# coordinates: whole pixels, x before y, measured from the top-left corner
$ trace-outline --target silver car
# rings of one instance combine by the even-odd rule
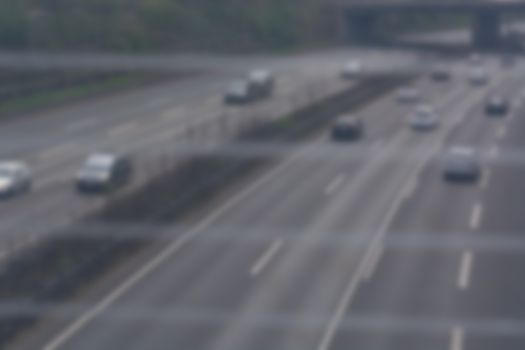
[[[0,197],[4,198],[30,191],[32,184],[32,177],[29,168],[25,163],[21,162],[9,161],[9,162],[0,162]]]
[[[439,118],[437,114],[431,106],[427,105],[420,105],[410,117],[409,123],[411,127],[415,130],[428,131],[434,129],[438,126],[439,122]]]
[[[475,181],[479,178],[481,171],[481,162],[479,156],[474,149],[466,147],[453,147],[447,153],[444,160],[444,178],[447,180],[458,180]]]
[[[471,85],[475,86],[484,85],[488,83],[489,79],[487,71],[482,67],[474,67],[476,68],[472,68],[469,74],[468,78]]]
[[[363,66],[361,62],[357,60],[353,60],[348,62],[343,66],[341,73],[341,77],[344,79],[356,79],[361,77],[363,72]]]

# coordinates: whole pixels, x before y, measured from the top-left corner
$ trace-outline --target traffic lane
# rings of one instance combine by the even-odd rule
[[[524,87],[523,82],[517,77],[511,75],[511,72],[505,72],[500,75],[505,78],[501,81],[496,83],[490,88],[486,94],[486,98],[482,99],[468,111],[456,130],[452,132],[447,140],[447,144],[451,145],[456,144],[462,144],[473,147],[483,152],[488,152],[495,142],[501,137],[506,135],[498,135],[514,115],[519,114],[517,103],[521,98],[521,92]],[[489,96],[503,96],[509,99],[510,103],[509,109],[510,111],[507,116],[489,116],[485,111],[487,100]],[[484,132],[488,129],[492,134],[490,143],[486,138],[477,136],[479,132]],[[463,123],[468,123],[474,127],[467,128],[461,127]]]
[[[482,171],[482,178],[479,184],[456,184],[443,182],[443,165],[441,156],[446,152],[449,145],[464,145],[471,146],[482,152],[486,152],[495,146],[500,128],[508,123],[505,118],[492,118],[484,115],[484,102],[483,100],[467,110],[457,127],[447,136],[443,146],[422,173],[412,196],[428,200],[421,200],[412,205],[410,201],[407,205],[411,205],[411,209],[400,213],[399,216],[408,215],[404,220],[412,226],[405,228],[418,232],[433,229],[443,230],[449,222],[449,212],[437,212],[433,210],[435,203],[448,202],[448,198],[454,197],[454,201],[461,212],[461,216],[469,215],[470,205],[481,201],[480,192],[485,185],[483,178],[492,166],[493,159],[488,158],[483,162]],[[516,82],[512,81],[490,89],[497,92],[501,89],[517,89]]]
[[[385,248],[369,275],[361,284],[354,298],[351,309],[347,311],[341,327],[328,349],[403,349],[447,349],[450,345],[450,331],[458,320],[457,300],[460,292],[456,285],[460,257],[454,252],[434,251],[430,249],[415,251],[408,249],[391,249]],[[422,320],[430,320],[430,324],[426,329],[415,326]],[[372,319],[372,321],[359,323],[359,320]]]
[[[111,104],[99,103],[102,107],[91,110],[88,106],[84,112],[82,108],[70,107],[57,114],[70,118],[75,115],[75,120],[71,123],[61,120],[54,123],[45,123],[50,117],[42,116],[34,122],[28,123],[21,122],[12,128],[7,130],[2,140],[3,157],[14,157],[31,158],[35,152],[46,152],[46,149],[58,148],[65,144],[72,143],[80,143],[95,144],[106,137],[120,134],[133,126],[137,129],[144,129],[155,125],[184,127],[209,119],[215,118],[229,110],[222,105],[222,93],[229,83],[222,78],[215,83],[202,84],[209,95],[199,92],[199,84],[190,84],[184,86],[182,81],[178,83],[176,92],[165,87],[163,91],[157,88],[153,92],[164,91],[163,94],[154,95],[150,92],[146,96],[126,95],[122,102]],[[312,76],[297,76],[292,79],[285,75],[277,80],[276,97],[273,101],[292,95],[311,82]],[[150,103],[161,100],[170,103],[157,105]],[[214,87],[213,93],[207,91],[209,86]],[[188,97],[190,93],[195,95],[195,98]],[[95,122],[88,123],[93,117]],[[280,80],[285,82],[279,86]],[[31,130],[24,128],[26,124]]]
[[[379,167],[372,171],[359,173],[359,180],[353,177],[346,187],[341,189],[338,199],[340,204],[327,212],[335,216],[331,225],[320,219],[317,225],[308,232],[308,243],[312,239],[309,235],[317,236],[311,245],[300,249],[301,241],[296,242],[294,257],[282,262],[274,277],[276,281],[270,285],[282,287],[281,296],[268,296],[264,290],[251,297],[251,301],[237,318],[221,336],[213,347],[220,349],[230,349],[257,348],[262,344],[268,348],[310,348],[320,337],[321,329],[305,331],[285,329],[274,330],[270,333],[256,324],[250,326],[249,315],[283,312],[288,315],[322,315],[328,319],[334,303],[344,285],[345,280],[341,275],[348,277],[347,273],[353,271],[360,252],[350,252],[346,249],[332,249],[330,253],[325,253],[329,258],[320,261],[315,258],[319,251],[318,244],[323,248],[324,239],[330,241],[329,232],[347,232],[352,227],[350,232],[361,231],[373,234],[377,228],[377,218],[383,216],[387,206],[391,204],[392,196],[399,196],[399,191],[405,189],[398,185],[411,176],[406,176],[413,170],[402,165],[387,162],[383,160],[373,165]],[[319,265],[323,265],[323,273],[313,275],[307,271],[317,271]],[[289,283],[290,277],[294,279],[293,287],[285,287],[284,279]],[[306,273],[292,272],[299,264]],[[405,129],[403,136],[415,136]],[[385,146],[386,149],[395,149],[394,144]],[[364,200],[358,200],[357,192],[362,194]],[[402,149],[408,146],[402,142],[398,145]],[[336,231],[338,219],[341,231]],[[373,159],[366,165],[372,167]],[[420,142],[419,138],[413,138],[412,141]],[[277,292],[275,286],[271,292]],[[381,183],[377,178],[382,178]],[[341,198],[346,202],[341,203]],[[340,270],[344,265],[344,271]]]
[[[387,251],[383,256],[379,255],[376,262],[380,267],[373,279],[361,288],[349,313],[349,317],[356,314],[369,313],[395,317],[422,316],[439,318],[455,316],[458,309],[456,291],[454,285],[457,268],[462,263],[456,252],[397,252]],[[423,172],[415,200],[408,199],[393,225],[390,237],[395,240],[395,232],[410,233],[424,239],[426,235],[439,234],[441,237],[454,234],[461,234],[478,228],[481,215],[476,208],[479,198],[479,189],[476,185],[463,188],[441,182],[441,169],[434,163]],[[374,347],[379,349],[404,348],[417,346],[427,348],[443,348],[451,338],[444,335],[427,337],[414,334],[410,336],[379,336],[365,331],[365,335],[349,331],[339,332],[332,348],[342,348],[350,344],[364,348]],[[479,144],[490,144],[494,131],[482,124],[479,119],[472,123],[471,121],[461,134],[461,142],[477,140]],[[463,288],[464,281],[459,281],[459,288]],[[436,202],[447,204],[442,206],[436,206]]]
[[[393,198],[404,198],[407,194],[404,189],[410,189],[414,180],[413,168],[415,164],[409,163],[411,167],[407,167],[404,162],[389,161],[383,171],[378,172],[370,178],[367,185],[359,186],[362,190],[361,197],[355,195],[350,197],[355,201],[352,205],[347,205],[348,213],[343,220],[332,228],[333,232],[343,232],[351,238],[353,234],[364,235],[370,237],[377,232],[378,218],[384,218],[389,209]],[[340,297],[341,290],[345,290],[347,281],[356,275],[355,266],[356,261],[351,262],[349,255],[355,252],[351,245],[346,246],[342,236],[335,236],[333,241],[342,245],[337,249],[333,249],[328,263],[323,262],[326,266],[322,274],[308,290],[313,290],[309,294],[294,292],[289,294],[275,310],[292,313],[288,310],[299,310],[298,315],[318,315],[321,320],[326,320],[321,316],[328,317],[333,309],[334,301]],[[243,345],[249,348],[264,344],[262,348],[284,348],[289,349],[312,348],[312,344],[316,344],[322,335],[319,329],[314,330],[310,329],[300,330],[293,333],[289,330],[266,330],[262,326],[258,333],[250,339],[249,343]],[[406,144],[399,149],[412,149],[426,143],[419,137],[411,132],[412,145]],[[450,109],[447,117],[455,116],[454,108]],[[325,238],[330,243],[330,234],[325,232]],[[438,147],[440,143],[439,139],[433,141]],[[356,251],[363,250],[361,245]],[[407,187],[399,184],[407,183]],[[375,245],[376,251],[380,245]]]
[[[183,128],[174,128],[175,122],[171,117],[170,120],[162,120],[158,123],[152,122],[145,124],[132,124],[128,123],[120,126],[118,130],[110,131],[99,140],[94,140],[87,135],[86,140],[76,139],[42,151],[35,158],[33,164],[35,168],[35,182],[39,187],[53,184],[53,179],[57,182],[72,182],[74,175],[80,166],[85,156],[91,152],[104,149],[127,153],[138,148],[146,148],[146,154],[152,159],[151,163],[162,163],[165,159],[165,149],[169,150],[170,143],[175,141],[176,136],[188,138]],[[214,116],[215,106],[206,105],[204,109],[197,109],[198,114],[211,123]],[[267,112],[271,111],[268,107],[272,107],[274,101],[263,104]],[[229,135],[219,134],[214,137],[217,141]],[[209,135],[197,135],[197,137],[209,138]],[[159,147],[163,151],[155,152],[155,146]],[[336,90],[342,85],[335,85]],[[247,117],[243,114],[238,117]],[[255,107],[255,111],[260,107]]]
[[[50,205],[49,203],[53,202],[50,197],[46,196],[41,197],[45,199],[45,206],[46,210],[39,210],[43,213],[48,213],[44,216],[43,214],[39,217],[45,217],[46,221],[54,223],[56,226],[59,222],[62,225],[68,222],[64,220],[64,216],[73,217],[77,217],[82,214],[81,207],[77,206],[72,209],[70,205],[66,207],[68,208],[67,213],[72,212],[76,215],[66,214],[65,216],[63,211],[59,211],[58,213],[53,213],[52,209],[60,207],[57,205]],[[74,168],[69,171],[64,171],[58,168],[58,175],[61,181],[64,181],[68,183],[72,183],[72,179],[74,175]],[[18,210],[19,206],[3,215],[9,218],[13,221],[13,215],[15,218],[15,222]],[[62,202],[68,203],[72,200],[78,202],[78,198],[72,198],[71,194],[68,190]],[[88,203],[88,208],[93,209],[100,206],[96,204]],[[20,235],[16,238],[23,241],[26,239],[25,235]],[[19,218],[17,222],[25,222],[24,218]],[[68,147],[63,147],[67,152],[71,148],[68,144]],[[368,114],[375,115],[373,111],[368,111]],[[33,201],[32,199],[31,203],[38,203],[38,201]],[[151,169],[151,165],[146,168]],[[385,121],[382,117],[381,122]],[[395,118],[386,120],[395,120]],[[77,166],[75,163],[74,165],[75,169]],[[59,227],[51,225],[53,227]]]
[[[237,108],[233,109],[224,107],[220,98],[212,98],[203,103],[192,106],[180,107],[176,109],[142,122],[129,121],[113,129],[107,130],[97,135],[86,134],[82,137],[76,136],[55,147],[41,151],[36,156],[35,166],[46,169],[59,170],[63,169],[63,164],[69,162],[74,158],[81,162],[78,158],[97,150],[109,150],[127,153],[145,152],[156,147],[168,146],[178,138],[183,140],[191,137],[192,141],[203,142],[208,142],[211,137],[216,143],[232,137],[231,133],[236,132],[254,118],[261,118],[276,117],[284,115],[292,109],[311,102],[305,99],[289,102],[295,97],[305,97],[310,81],[323,82],[321,94],[329,94],[345,87],[346,83],[311,77],[303,77],[303,80],[294,80],[292,84],[293,88],[285,94],[279,95],[268,101],[244,108]],[[283,111],[283,103],[288,110]]]
[[[82,159],[71,159],[83,153],[87,150],[79,142],[62,145],[53,149],[45,151],[39,159],[44,169],[36,168],[35,190],[20,201],[25,203],[26,207],[21,211],[21,205],[14,205],[10,209],[8,204],[0,209],[0,216],[12,222],[22,225],[27,222],[26,215],[28,210],[40,215],[33,215],[32,222],[46,221],[40,226],[33,230],[24,229],[24,233],[18,233],[14,239],[11,229],[4,233],[6,243],[13,239],[19,242],[25,242],[45,232],[45,228],[52,232],[88,212],[101,207],[103,201],[85,201],[75,194],[73,190],[75,173],[81,165]],[[145,155],[137,159],[135,180],[124,192],[138,188],[150,178],[159,174],[168,166],[175,163],[177,159],[168,155],[169,159],[166,158],[167,145],[163,144],[161,153],[148,149]],[[137,141],[145,146],[145,142],[165,143],[165,139],[157,140],[155,135],[159,135],[154,127],[144,131],[153,134],[153,138],[144,138],[134,134],[141,130],[137,127],[115,134],[107,141],[114,146],[106,148],[119,152],[123,147],[132,148],[128,145]],[[345,81],[330,88],[338,89],[347,84]],[[48,195],[47,187],[54,189],[52,197]],[[168,128],[161,124],[160,132]],[[98,142],[96,148],[101,147],[104,143]],[[52,162],[55,158],[59,158],[59,162]],[[17,225],[10,223],[9,228]],[[15,244],[17,248],[24,244]],[[266,103],[271,107],[273,103]],[[61,184],[63,188],[56,186]]]
[[[26,141],[31,140],[31,142],[43,137],[52,141],[60,140],[66,134],[71,134],[80,137],[83,133],[100,131],[102,129],[107,129],[125,122],[140,120],[153,114],[165,114],[174,109],[181,103],[191,100],[202,100],[204,96],[216,96],[217,92],[222,92],[234,75],[230,73],[213,74],[172,83],[158,87],[153,87],[99,101],[86,102],[79,105],[64,107],[51,112],[39,113],[29,120],[22,118],[15,123],[10,124],[3,128],[6,132],[3,138],[5,145],[2,149],[9,150],[7,154],[19,154],[21,150],[27,151],[28,147],[27,142],[14,149],[12,145],[18,142],[9,138],[13,135],[23,134]],[[273,59],[278,62],[281,60],[286,61],[282,76],[285,81],[293,80],[303,75],[320,74],[338,79],[340,67],[344,62],[345,53],[338,53],[333,57],[329,55],[314,55],[303,60],[297,58],[297,62],[288,58]],[[389,61],[378,59],[380,53],[372,53],[376,60],[382,63],[374,66],[373,70],[377,70],[376,66],[389,65]],[[405,59],[405,55],[401,54],[397,60],[400,64]],[[42,130],[51,130],[51,135],[42,135]],[[283,90],[292,90],[289,86]],[[40,143],[39,148],[45,146]],[[70,121],[73,115],[75,120]]]
[[[196,304],[199,305],[207,300],[215,300],[216,296],[214,295],[220,296],[224,294],[228,299],[232,298],[232,303],[239,299],[238,295],[235,292],[235,290],[245,292],[247,288],[244,288],[238,280],[236,285],[234,281],[230,282],[227,276],[231,273],[232,268],[229,268],[220,272],[215,279],[212,280],[212,286],[207,286],[205,285],[200,288],[196,288],[191,290],[185,298],[194,298],[198,297],[200,301]],[[154,293],[161,293],[165,294],[164,298],[169,297],[168,301],[163,301],[163,305],[160,305],[161,308],[166,308],[173,304],[169,302],[170,298],[177,298],[173,294],[173,286],[171,284],[173,279],[162,276],[162,278],[155,278],[155,280],[141,285],[137,296],[138,300],[144,300],[145,296]],[[156,344],[169,344],[173,345],[178,333],[173,330],[167,333],[162,338],[158,333],[157,335],[158,329],[153,328],[148,331],[153,333],[152,339],[149,339],[149,333],[147,338],[151,341],[153,348],[155,348]],[[193,335],[191,338],[191,344],[192,348],[202,348],[198,343],[205,340],[209,341],[210,338],[205,336],[201,333],[196,336],[188,330],[186,332],[182,332],[178,337],[186,337],[189,335]],[[235,254],[231,253],[225,256],[231,256],[236,258],[231,262],[235,265],[247,267],[250,265],[241,261],[236,261],[240,251],[243,252],[242,246],[235,249]],[[116,336],[116,332],[109,332],[108,336],[109,341],[114,342],[116,338],[126,342],[129,340],[129,333],[124,334],[124,336]],[[295,203],[291,207],[297,210],[304,207],[305,203],[315,201],[317,196],[315,194],[314,198],[306,202],[303,198],[299,200],[300,205]],[[255,210],[254,217],[253,219],[248,220],[252,225],[256,225],[256,220],[261,211],[261,210]],[[97,332],[104,332],[109,326],[99,328],[100,326],[100,322],[98,322],[92,326],[97,329]],[[277,191],[277,200],[286,202],[290,196],[282,199],[282,191]],[[309,213],[305,213],[302,217],[298,218],[299,223],[305,224],[305,218],[309,217]],[[169,281],[168,288],[160,288],[158,283],[167,283],[161,281]],[[184,307],[191,304],[187,302],[183,302],[179,300],[176,304]],[[214,304],[214,308],[211,308],[208,304],[207,309],[217,309],[221,310],[221,304],[218,305]],[[294,176],[287,181],[294,183],[298,181],[297,176]],[[225,293],[219,292],[223,288],[227,288],[229,292]],[[106,348],[106,344],[96,344],[97,347]],[[167,274],[172,273],[173,267],[167,269]],[[82,344],[73,343],[72,347],[76,348]],[[106,337],[99,335],[97,335],[96,339],[103,339]],[[155,285],[157,287],[153,290],[147,286]],[[272,218],[271,223],[275,225],[276,221],[275,218]],[[132,291],[130,296],[131,300],[136,291]],[[299,170],[299,174],[304,177],[304,172]],[[221,264],[216,262],[213,266],[220,266]],[[282,216],[280,209],[276,213]],[[167,343],[166,336],[169,336],[169,343]],[[125,345],[133,347],[133,344],[127,344]],[[136,301],[130,305],[137,305]],[[301,193],[308,192],[302,189]],[[275,199],[270,202],[275,204]],[[244,206],[250,204],[244,202]],[[288,207],[287,202],[283,206]],[[266,206],[263,210],[269,210]],[[190,256],[196,256],[193,252]],[[248,273],[247,269],[243,277]],[[202,292],[205,296],[199,296]],[[182,341],[181,345],[184,345],[185,341]],[[88,346],[94,346],[91,342]],[[146,288],[146,292],[141,289]],[[127,332],[125,327],[123,331]],[[286,219],[291,220],[288,216]],[[127,295],[125,299],[129,299]],[[199,331],[198,327],[195,331]],[[235,288],[234,291],[230,289]],[[108,343],[113,345],[115,343]],[[122,302],[126,305],[125,301]]]
[[[287,193],[290,193],[284,199],[282,195],[283,189],[278,186],[274,191],[269,188],[265,188],[261,193],[241,205],[235,211],[241,211],[247,206],[254,206],[273,192],[273,198],[269,198],[267,202],[259,208],[255,208],[247,221],[256,226],[259,216],[266,211],[272,212],[275,210],[274,215],[281,216],[281,206],[289,210],[296,210],[303,211],[307,203],[318,203],[318,197],[319,193],[306,190],[318,187],[321,192],[323,187],[319,186],[311,186],[311,177],[316,178],[320,176],[319,171],[307,171],[301,167],[294,166],[294,170],[292,174],[284,176],[284,174],[273,180],[271,184],[272,189],[277,183],[282,182],[288,187]],[[216,261],[211,265],[207,264],[202,265],[204,269],[208,269],[207,273],[211,273],[215,274],[215,269],[210,270],[210,266],[214,266],[222,270],[212,279],[205,273],[203,277],[197,273],[196,275],[202,278],[198,283],[212,283],[212,286],[197,288],[191,284],[191,293],[185,293],[187,298],[198,298],[202,304],[209,300],[215,300],[222,295],[234,302],[239,299],[238,292],[245,292],[246,288],[242,285],[240,281],[229,281],[232,270],[232,265],[246,268],[240,277],[245,277],[249,275],[248,269],[256,260],[262,252],[257,252],[257,255],[250,256],[249,261],[239,261],[247,247],[234,240],[236,248],[233,252],[225,251],[222,255],[226,262]],[[162,301],[162,298],[168,298],[168,304],[162,307],[170,305],[169,300],[177,296],[173,288],[173,270],[182,265],[180,264],[169,264],[167,271],[167,275],[162,275],[154,281],[142,284],[138,294],[139,300],[144,300],[145,296],[157,293],[163,293],[158,300]],[[195,271],[196,267],[193,259],[202,260],[203,256],[194,252],[193,249],[201,250],[205,249],[215,251],[213,244],[211,247],[194,242],[188,249],[193,250],[187,255],[191,259],[188,266],[191,271]],[[285,214],[281,220],[298,220],[298,224],[305,225],[305,218],[310,217],[307,211],[306,216],[296,217],[291,217]],[[307,200],[304,198],[295,198],[294,190],[297,196],[303,196],[309,193],[310,198]],[[299,186],[302,178],[306,179],[305,188]],[[158,283],[168,284],[170,288],[160,288]],[[278,223],[277,217],[272,217],[270,223]],[[226,293],[219,293],[222,288],[231,289]],[[119,337],[120,341],[129,341],[129,337]],[[153,290],[147,287],[152,285],[158,286]],[[114,340],[114,333],[107,335]],[[202,293],[208,294],[212,292],[212,295],[201,296]],[[309,173],[312,174],[310,178],[304,175]],[[214,254],[204,254],[204,258],[209,255],[214,256]],[[188,303],[180,303],[183,308]],[[315,168],[316,164],[310,164],[309,166]],[[97,336],[97,339],[105,339],[101,336]],[[132,290],[131,300],[135,293]],[[141,289],[147,288],[146,293]],[[193,339],[196,341],[203,336]],[[323,180],[322,186],[327,183]],[[170,334],[170,336],[174,335],[172,330]],[[295,202],[290,204],[288,200]],[[230,278],[240,278],[235,276]],[[283,203],[282,205],[278,206],[279,203]],[[288,226],[283,223],[282,226]],[[216,307],[220,307],[219,303]],[[242,231],[237,234],[242,234]]]
[[[8,139],[14,135],[35,136],[43,132],[49,133],[49,137],[63,136],[64,133],[77,133],[81,131],[96,131],[100,129],[107,129],[110,125],[117,124],[123,120],[143,117],[161,112],[171,105],[191,102],[195,103],[211,95],[219,93],[230,78],[220,74],[215,74],[195,77],[162,84],[157,86],[147,87],[136,90],[98,99],[85,101],[61,107],[48,111],[38,111],[6,123],[2,127],[2,137]],[[73,127],[76,122],[86,120],[93,120],[94,124],[81,127]],[[168,105],[151,103],[162,99]]]
[[[524,111],[523,107],[513,111],[510,115],[499,120],[498,131],[492,145],[492,150],[499,150],[493,153],[489,164],[490,176],[487,180],[487,184],[484,196],[487,209],[483,228],[484,232],[501,235],[505,238],[521,237],[522,228],[525,227],[525,222],[521,210],[523,203],[523,175],[525,171],[525,164],[522,151],[524,146],[523,135],[525,131],[525,121],[522,117]]]
[[[170,141],[176,138],[172,134],[182,133],[178,129],[170,130],[168,135],[165,131],[170,129],[171,120],[166,120],[158,124],[152,122],[149,126],[137,125],[128,123],[120,126],[117,133],[112,131],[110,137],[107,141],[113,146],[108,146],[101,142],[95,142],[93,147],[91,140],[86,145],[82,145],[82,140],[76,140],[69,143],[65,143],[53,148],[42,151],[38,157],[36,173],[38,187],[42,186],[53,185],[53,182],[68,183],[72,183],[74,175],[82,160],[68,161],[70,156],[73,155],[86,152],[86,150],[93,151],[97,148],[118,149],[117,145],[125,145],[129,142],[138,142],[145,145],[149,142],[157,142],[164,143],[166,138]],[[261,107],[273,107],[273,101],[254,107],[254,114],[262,114],[257,111]],[[207,110],[202,112],[198,109],[196,115],[206,116],[206,114],[212,114],[213,107],[207,106]],[[336,90],[347,84],[345,81],[338,84],[334,84]],[[143,133],[151,134],[154,137],[148,138],[139,136]],[[159,133],[168,137],[157,140]],[[46,179],[45,172],[46,170],[52,173]],[[331,81],[329,79],[322,82],[324,84]],[[164,162],[165,153],[161,154]],[[164,145],[162,149],[169,148]],[[247,116],[239,115],[242,118]],[[395,122],[395,118],[390,119]],[[64,163],[68,162],[67,167]]]
[[[471,320],[491,323],[495,329],[488,329],[485,333],[474,330],[466,333],[466,349],[495,349],[502,346],[511,349],[522,349],[525,345],[525,339],[522,335],[511,328],[508,334],[495,332],[497,322],[512,325],[520,325],[525,315],[525,309],[522,304],[525,287],[522,282],[522,267],[525,262],[525,252],[519,249],[511,251],[477,251],[475,257],[476,263],[472,270],[472,292],[469,297],[463,299],[459,309],[467,320]],[[512,117],[507,120],[509,132],[496,143],[502,150],[500,155],[491,165],[492,176],[483,195],[486,210],[479,231],[483,237],[496,238],[502,243],[516,239],[520,242],[525,222],[520,208],[523,208],[523,175],[525,171],[524,163],[519,159],[506,159],[506,150],[512,152],[517,150],[520,154],[524,144],[522,135],[525,129],[525,122],[520,116],[523,110],[519,110],[514,113],[519,117]]]

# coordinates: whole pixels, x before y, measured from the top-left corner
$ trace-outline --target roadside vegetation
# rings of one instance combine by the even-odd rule
[[[301,46],[321,38],[329,21],[323,19],[326,14],[322,0],[142,0],[2,0],[0,4],[0,43],[3,48],[20,49],[73,50],[97,50],[142,51],[146,50],[171,51],[179,49],[246,50],[261,48],[281,49]]]
[[[0,5],[0,48],[14,49],[100,51],[123,51],[127,52],[192,50],[199,51],[221,51],[290,50],[329,44],[337,42],[338,24],[328,0],[139,0],[1,0]],[[434,29],[464,25],[469,19],[463,16],[415,15],[400,16],[384,16],[377,27],[379,33],[389,34]]]
[[[132,71],[106,71],[60,70],[34,71],[0,69],[0,78],[2,82],[0,89],[0,117],[4,119],[10,116],[14,116],[24,112],[28,112],[46,107],[50,107],[77,100],[113,93],[125,89],[160,82],[169,79],[182,78],[192,73],[171,73]]]

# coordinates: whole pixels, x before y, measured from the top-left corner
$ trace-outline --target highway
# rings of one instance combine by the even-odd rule
[[[476,250],[476,246],[458,249],[408,248],[389,249],[387,242],[409,235],[415,239],[426,240],[501,234],[514,237],[523,230],[520,164],[497,163],[504,150],[521,148],[524,123],[520,117],[524,85],[520,79],[525,66],[503,71],[495,59],[486,64],[492,79],[487,87],[471,87],[465,79],[466,62],[451,63],[455,78],[449,83],[435,83],[424,77],[414,83],[442,116],[440,127],[432,133],[416,133],[407,126],[406,118],[414,106],[400,104],[390,94],[359,112],[367,127],[361,146],[369,151],[361,157],[312,159],[303,156],[331,143],[326,129],[281,162],[229,193],[205,213],[180,224],[190,229],[176,234],[171,242],[146,252],[74,299],[71,304],[57,305],[56,314],[13,344],[12,349],[215,349],[219,350],[310,349],[452,349],[524,349],[525,339],[505,337],[506,331],[518,328],[523,315],[521,273],[522,256]],[[439,155],[453,144],[473,145],[486,154],[481,181],[475,185],[443,183]],[[509,96],[513,104],[512,117],[489,119],[482,114],[486,95],[496,92]],[[418,150],[418,157],[403,157],[412,150]],[[336,146],[351,149],[350,143]]]
[[[395,70],[401,67],[405,69],[418,60],[417,55],[393,52],[388,60],[373,50],[350,51],[335,50],[330,52],[288,57],[255,57],[247,59],[231,58],[238,65],[217,69],[214,58],[197,60],[204,73],[178,81],[41,112],[37,112],[4,123],[0,132],[0,154],[3,159],[16,159],[28,162],[34,173],[34,189],[31,194],[0,203],[0,257],[5,257],[43,238],[49,233],[98,208],[106,202],[105,198],[81,198],[74,191],[73,184],[75,173],[89,153],[104,151],[128,153],[135,158],[137,173],[136,181],[129,190],[133,190],[164,169],[164,163],[177,142],[190,140],[221,143],[254,118],[279,117],[305,104],[344,88],[348,84],[338,79],[339,69],[349,56],[364,58],[372,71]],[[222,94],[232,80],[245,76],[249,70],[261,65],[275,71],[278,76],[276,96],[271,100],[247,108],[223,107]],[[178,57],[179,69],[194,69],[184,63],[188,58]],[[229,130],[223,130],[225,122]]]

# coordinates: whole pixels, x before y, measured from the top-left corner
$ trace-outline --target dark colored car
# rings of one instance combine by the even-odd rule
[[[464,147],[453,147],[448,152],[445,157],[443,175],[446,181],[477,181],[481,172],[480,160],[477,154],[473,149]]]
[[[437,82],[442,82],[447,81],[451,79],[451,74],[449,70],[447,68],[443,67],[436,67],[431,73],[431,79]]]
[[[508,100],[502,97],[497,96],[489,99],[485,107],[485,111],[487,115],[496,116],[503,116],[509,113],[509,104]]]
[[[337,120],[332,127],[331,134],[332,139],[338,141],[345,141],[354,140],[358,139],[362,137],[364,133],[364,127],[363,123],[360,118],[355,117],[352,116],[348,117],[344,117]]]

